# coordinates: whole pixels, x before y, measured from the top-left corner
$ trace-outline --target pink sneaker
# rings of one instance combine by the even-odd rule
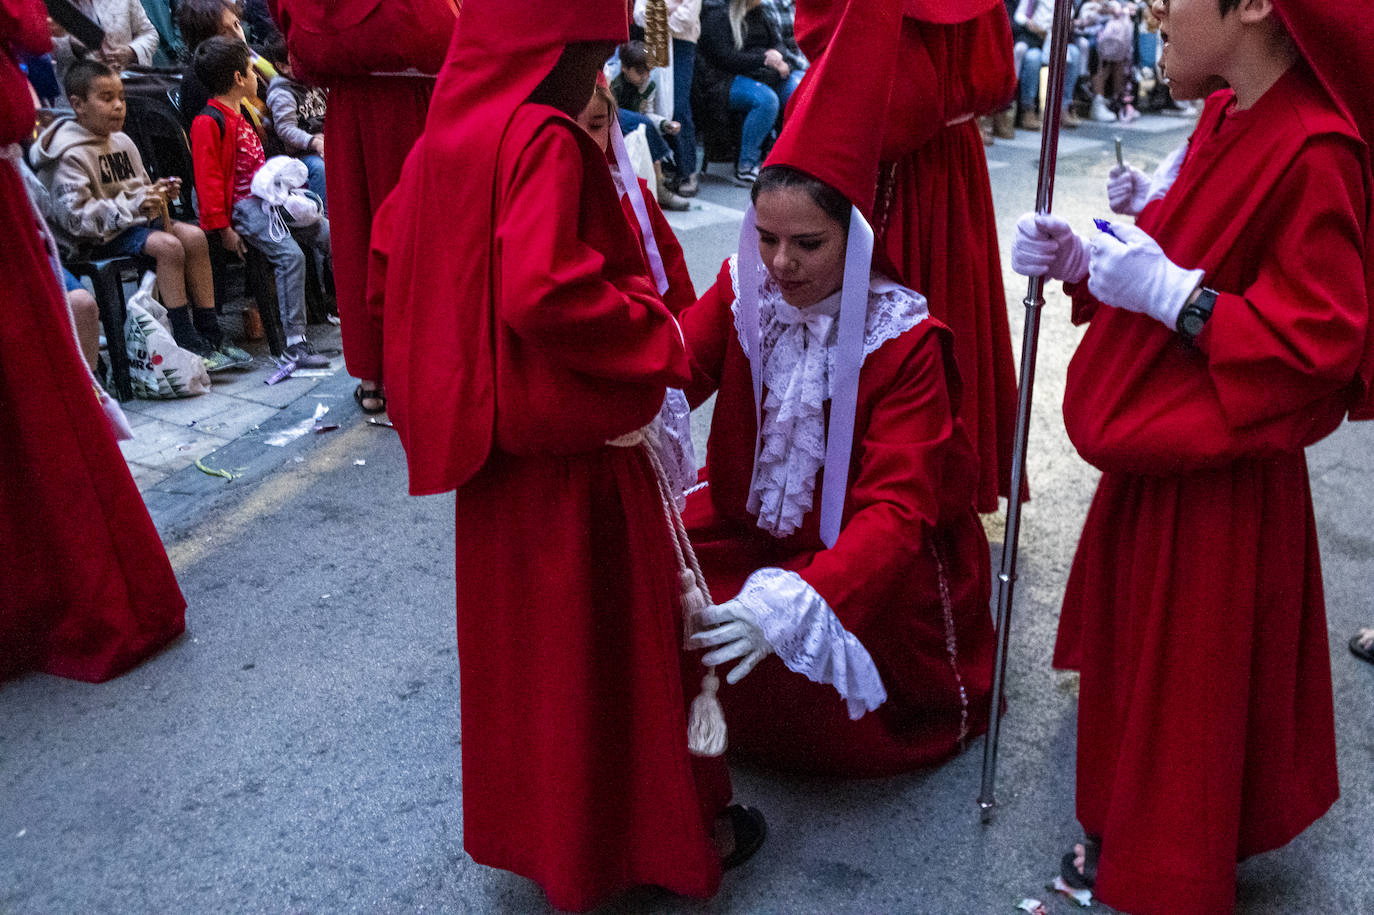
[[[1132,122],[1140,117],[1140,113],[1135,109],[1131,103],[1127,102],[1124,105],[1119,115],[1119,120],[1124,123],[1128,123]]]

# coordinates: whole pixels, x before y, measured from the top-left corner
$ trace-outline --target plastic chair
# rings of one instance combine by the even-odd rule
[[[67,261],[65,265],[74,275],[91,279],[107,346],[107,352],[115,397],[120,401],[127,401],[133,397],[124,332],[127,309],[123,285],[125,275],[131,273],[136,280],[144,269],[151,269],[156,263],[150,258],[140,256],[111,258],[88,261]]]

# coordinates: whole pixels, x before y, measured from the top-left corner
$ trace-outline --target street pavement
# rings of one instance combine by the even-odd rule
[[[102,686],[31,674],[0,687],[0,915],[67,913],[541,913],[549,908],[532,882],[474,864],[462,851],[459,709],[454,614],[451,497],[408,498],[401,451],[391,430],[367,423],[350,398],[352,383],[342,372],[314,381],[203,459],[240,475],[229,481],[187,466],[149,483],[144,491],[190,604],[187,634],[141,668]],[[1066,362],[1080,333],[1068,323],[1066,299],[1052,283],[1044,316],[1028,465],[1033,499],[1025,508],[995,817],[981,825],[977,807],[982,741],[939,769],[897,778],[857,781],[788,777],[736,766],[735,795],[768,814],[769,840],[753,861],[727,876],[716,899],[695,903],[646,888],[606,907],[613,913],[1009,913],[1024,896],[1044,899],[1051,914],[1078,910],[1044,888],[1079,832],[1073,811],[1076,676],[1049,668],[1059,601],[1096,476],[1068,444],[1059,414]],[[1357,626],[1374,622],[1366,585],[1374,559],[1374,495],[1365,480],[1374,468],[1374,426],[1347,426],[1309,451],[1317,521],[1323,546],[1343,796],[1330,813],[1290,845],[1240,866],[1239,911],[1256,915],[1374,912],[1374,879],[1370,872],[1374,669],[1349,657],[1344,642]],[[1191,120],[1151,116],[1126,130],[1087,124],[1062,140],[1055,208],[1085,234],[1106,211],[1104,185],[1116,131],[1124,135],[1127,157],[1148,170],[1187,135]],[[747,193],[709,175],[692,212],[673,215],[700,292],[734,243]],[[1038,137],[1022,133],[987,150],[1004,249],[1016,217],[1034,203]],[[342,428],[269,446],[272,434],[309,424],[320,403]],[[1018,352],[1025,281],[1005,272]],[[990,516],[994,568],[1000,562],[1001,518]]]

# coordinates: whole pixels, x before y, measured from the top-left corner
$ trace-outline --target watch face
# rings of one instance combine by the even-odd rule
[[[1205,315],[1201,314],[1196,311],[1191,310],[1184,313],[1182,317],[1182,328],[1184,333],[1189,337],[1196,337],[1202,330],[1205,325]]]

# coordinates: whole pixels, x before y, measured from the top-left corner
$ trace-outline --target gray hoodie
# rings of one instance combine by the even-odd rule
[[[30,163],[50,194],[48,218],[59,240],[66,247],[105,243],[131,227],[148,223],[138,209],[152,185],[136,146],[127,134],[118,131],[104,138],[89,131],[69,116],[57,119],[42,133],[29,152]]]

